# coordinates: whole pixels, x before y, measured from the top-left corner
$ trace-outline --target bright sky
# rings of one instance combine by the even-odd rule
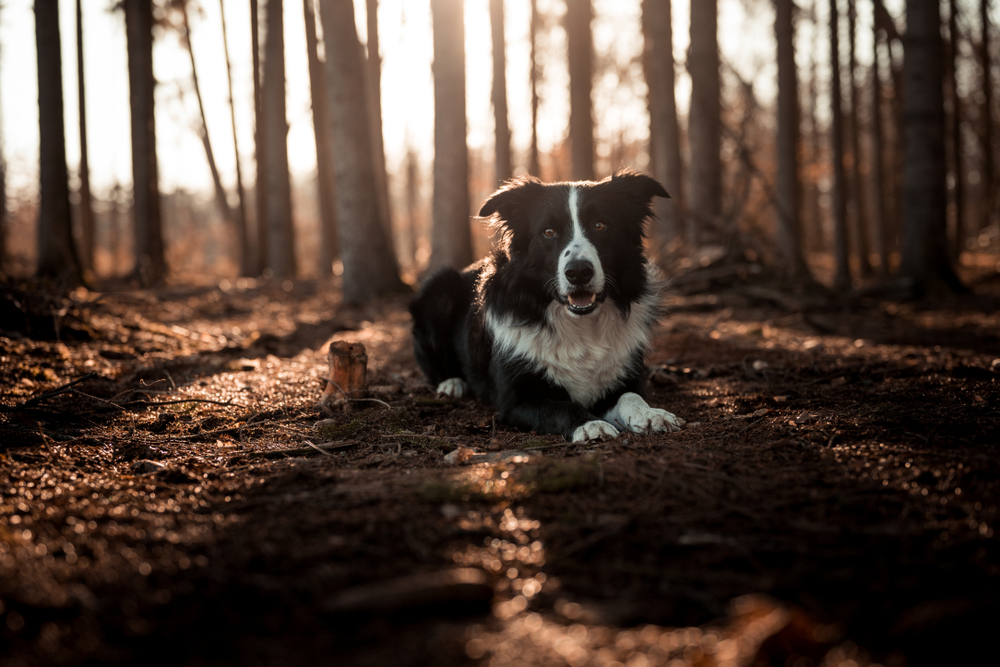
[[[383,128],[390,171],[399,166],[411,144],[427,166],[433,154],[433,96],[429,0],[379,0],[379,23],[383,68]],[[116,181],[131,181],[127,64],[123,15],[109,10],[113,0],[83,0],[88,131],[92,187],[99,196]],[[10,189],[32,191],[36,188],[38,143],[36,58],[32,0],[5,0],[0,15],[0,106]],[[154,50],[158,152],[162,189],[209,190],[211,183],[203,149],[193,130],[198,118],[188,56],[175,33],[157,33]],[[201,11],[191,13],[194,48],[214,153],[225,183],[231,187],[235,177],[219,0],[198,0]],[[719,0],[722,56],[747,79],[755,79],[755,91],[765,105],[774,97],[773,16],[769,3]],[[301,1],[285,0],[285,26],[289,157],[293,174],[304,177],[315,169],[315,157]],[[488,0],[466,0],[467,107],[470,148],[492,149],[491,58]],[[649,134],[641,72],[637,65],[596,80],[594,96],[599,147],[618,139],[643,139]],[[530,139],[530,105],[528,47],[529,0],[506,0],[508,95],[516,163],[521,164]],[[253,181],[253,111],[249,3],[244,0],[224,2],[233,72],[241,161],[247,184]],[[595,55],[626,64],[642,51],[639,0],[595,0]],[[541,150],[546,151],[565,137],[568,117],[568,77],[565,64],[565,33],[553,30],[546,45],[539,130]],[[60,5],[67,157],[72,174],[79,161],[74,1],[62,0]],[[688,2],[674,0],[674,58],[683,63],[688,44]],[[679,66],[677,96],[681,113],[686,110],[691,85]],[[561,0],[537,0],[542,13],[563,13]],[[355,0],[359,33],[365,42],[365,2]],[[799,48],[808,49],[816,36],[802,30]],[[858,2],[862,25],[870,10],[869,1]],[[871,48],[861,41],[858,48],[864,63]],[[808,56],[799,55],[800,68],[808,65]]]

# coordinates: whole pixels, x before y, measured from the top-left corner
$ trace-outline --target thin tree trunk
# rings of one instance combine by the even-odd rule
[[[875,250],[880,258],[879,272],[883,277],[890,272],[889,242],[887,230],[887,218],[885,202],[884,172],[883,165],[884,153],[882,108],[883,110],[881,76],[880,72],[879,35],[882,31],[873,23],[873,53],[871,103],[872,117],[871,181],[874,218],[873,222],[876,244]]]
[[[530,54],[530,70],[529,77],[531,93],[531,136],[528,160],[528,173],[537,177],[541,177],[540,169],[537,130],[539,99],[537,88],[540,75],[540,67],[537,54],[537,43],[540,19],[537,7],[537,0],[530,0],[531,14],[529,28]]]
[[[982,32],[980,50],[981,84],[983,97],[982,116],[983,120],[982,133],[982,151],[983,155],[982,170],[982,182],[985,183],[986,195],[980,222],[980,230],[990,226],[997,199],[998,186],[994,178],[994,158],[993,135],[994,131],[992,77],[992,71],[990,51],[990,35],[989,0],[980,0],[980,23]]]
[[[966,228],[964,223],[965,199],[962,130],[962,105],[958,87],[959,45],[957,23],[958,8],[956,0],[949,0],[949,11],[948,73],[951,115],[950,139],[951,155],[951,165],[953,177],[953,202],[955,214],[951,248],[951,261],[956,265],[960,264],[961,254],[965,246]]]
[[[833,178],[831,193],[831,204],[833,215],[833,243],[835,267],[834,286],[839,289],[848,288],[851,284],[851,276],[848,253],[846,178],[844,166],[842,99],[839,53],[839,18],[837,8],[837,0],[829,0],[830,24],[831,102],[831,154]]]
[[[36,30],[40,150],[39,162],[38,253],[37,276],[64,280],[70,284],[79,284],[82,280],[82,273],[72,234],[67,167],[66,162],[58,2],[51,0],[36,0],[34,9]]]
[[[721,223],[722,199],[720,74],[720,63],[717,36],[717,0],[690,0],[690,47],[687,64],[692,86],[689,116],[689,130],[690,156],[688,179],[690,193],[688,215],[688,242],[694,249],[707,240],[706,229],[717,229]]]
[[[283,28],[283,0],[267,0],[266,13],[265,56],[263,66],[263,96],[264,118],[263,134],[267,153],[268,165],[266,174],[267,204],[266,216],[268,264],[276,279],[294,279],[296,272],[295,249],[289,169],[288,165],[285,70]]]
[[[379,217],[378,198],[368,105],[365,95],[365,75],[362,49],[355,27],[354,6],[352,0],[321,0],[321,15],[326,53],[327,88],[332,129],[341,257],[343,264],[343,296],[345,303],[364,303],[378,296],[404,289],[391,241]]]
[[[225,15],[224,0],[220,0],[220,11],[223,41],[223,47],[225,55],[227,75],[230,112],[234,146],[237,199],[236,219],[235,219],[239,258],[240,275],[247,277],[253,275],[252,264],[250,255],[245,198],[235,116],[235,105],[233,93],[232,75]]]
[[[231,207],[229,206],[227,194],[222,184],[208,132],[207,123],[197,72],[191,37],[191,31],[187,8],[187,1],[179,3],[184,29],[184,40],[189,56],[192,72],[192,82],[199,110],[200,124],[197,131],[202,141],[214,188],[217,209],[227,225],[238,231]]]
[[[339,255],[339,248],[336,213],[336,186],[333,169],[333,150],[324,65],[319,59],[314,0],[303,0],[304,8],[306,39],[309,68],[314,132],[317,154],[317,190],[320,214],[320,246],[318,256],[318,271],[321,276],[326,277],[332,274],[332,263]]]
[[[800,240],[802,190],[798,172],[799,130],[800,115],[798,93],[798,83],[794,47],[793,0],[775,0],[776,14],[775,25],[778,70],[777,135],[778,170],[776,188],[777,229],[776,236],[777,246],[782,256],[784,269],[789,277],[800,280],[809,277],[809,272],[802,255]]]
[[[153,14],[151,0],[124,0],[130,93],[133,184],[133,210],[135,253],[136,262],[134,272],[141,283],[147,285],[159,283],[166,276],[167,270],[163,241],[161,200],[158,185],[158,171],[155,136],[154,93],[155,83],[152,58],[153,42]]]
[[[386,167],[382,118],[381,91],[381,62],[378,25],[378,0],[366,0],[367,49],[368,55],[365,63],[368,73],[365,88],[369,105],[370,121],[369,125],[372,136],[373,163],[380,220],[387,236],[392,241],[393,231],[390,199],[388,189],[388,176]],[[390,242],[390,249],[395,252]]]
[[[2,270],[7,257],[7,244],[6,240],[8,216],[6,190],[6,167],[4,137],[2,130],[2,113],[0,113],[0,270]],[[0,109],[2,109],[2,104],[0,104]]]
[[[268,257],[267,212],[268,204],[266,183],[268,170],[267,151],[264,139],[265,112],[263,102],[262,78],[260,63],[259,22],[259,9],[257,0],[250,0],[253,80],[255,119],[255,190],[256,248],[252,273],[259,275],[270,266]]]
[[[79,192],[80,199],[78,207],[80,227],[80,259],[83,270],[92,274],[94,267],[94,245],[95,241],[94,218],[89,173],[85,95],[82,14],[82,0],[76,0],[76,36],[80,149],[79,177],[80,181]]]
[[[939,4],[909,0],[907,4],[907,30],[904,39],[906,54],[904,65],[905,88],[904,107],[905,170],[904,225],[903,247],[899,275],[912,280],[918,294],[946,289],[959,291],[962,287],[949,262],[947,248],[947,198],[945,152],[945,118],[943,94],[943,52]]]
[[[499,183],[507,181],[513,174],[512,167],[510,137],[511,136],[508,119],[506,84],[505,28],[504,0],[490,0],[491,31],[493,64],[492,100],[493,104],[495,129],[495,180]]]
[[[861,276],[870,277],[873,273],[870,260],[869,228],[864,189],[862,185],[861,169],[860,134],[861,128],[858,115],[858,107],[859,93],[855,75],[856,63],[856,0],[848,0],[849,78],[847,89],[849,116],[851,163],[850,189],[852,193],[854,233],[856,241],[856,252]]]
[[[410,146],[407,151],[405,166],[405,186],[406,208],[408,214],[403,259],[411,269],[415,267],[420,235],[420,220],[422,216],[418,213],[419,209],[419,168],[416,152]]]
[[[570,85],[570,138],[573,180],[591,180],[595,179],[594,160],[594,128],[592,103],[593,51],[591,23],[593,19],[593,11],[591,0],[567,0],[566,21]]]
[[[653,174],[674,199],[656,199],[655,210],[660,225],[655,228],[654,242],[661,257],[666,255],[677,240],[681,239],[683,234],[682,166],[675,91],[675,65],[673,56],[672,9],[670,0],[642,0],[642,17],[644,33],[646,38],[644,60],[648,90],[647,104],[650,116],[650,155]]]
[[[822,213],[820,203],[820,194],[816,176],[817,170],[823,158],[822,143],[822,135],[817,117],[818,95],[818,61],[822,43],[815,39],[810,49],[810,71],[808,83],[809,114],[808,114],[810,142],[809,146],[808,165],[813,176],[807,180],[808,194],[808,225],[804,225],[802,239],[804,249],[816,250],[825,249]],[[820,0],[813,0],[810,9],[810,19],[815,32],[819,31],[818,12]]]
[[[460,268],[470,264],[473,258],[469,217],[470,209],[468,186],[468,157],[467,140],[464,32],[464,12],[461,0],[431,0],[434,60],[433,66],[435,113],[435,145],[430,268],[449,266]]]

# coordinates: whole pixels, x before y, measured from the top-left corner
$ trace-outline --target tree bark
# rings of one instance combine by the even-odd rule
[[[670,0],[642,0],[642,19],[645,38],[644,61],[648,91],[647,105],[650,117],[650,158],[653,176],[662,184],[673,199],[658,198],[654,204],[656,216],[660,223],[654,229],[654,242],[661,256],[665,255],[676,240],[683,237],[682,163],[675,91],[675,66],[673,54],[672,9]]]
[[[531,94],[531,136],[528,160],[528,174],[541,178],[537,132],[539,99],[537,88],[540,75],[540,66],[538,60],[536,44],[537,43],[540,19],[537,7],[537,0],[530,0],[530,6],[531,14],[529,28],[530,52],[530,66],[529,79]]]
[[[689,121],[690,158],[688,180],[689,184],[688,243],[695,248],[708,239],[705,233],[707,229],[718,229],[722,210],[721,159],[720,151],[721,145],[720,63],[717,36],[717,0],[690,0],[690,48],[687,63],[692,85]]]
[[[858,106],[859,92],[855,74],[856,66],[856,0],[848,0],[849,76],[847,91],[849,115],[851,154],[850,160],[851,166],[850,188],[852,192],[854,234],[856,241],[856,251],[860,274],[864,277],[870,277],[873,273],[870,258],[869,230],[865,192],[862,184],[861,169],[860,135],[861,129],[858,114]]]
[[[831,150],[832,172],[831,205],[833,216],[833,246],[835,266],[834,287],[840,289],[849,288],[851,284],[851,275],[848,252],[846,175],[844,164],[844,147],[842,105],[842,91],[840,73],[839,30],[839,17],[837,9],[837,0],[829,0],[830,24],[831,99]]]
[[[904,84],[905,88],[903,129],[905,142],[904,230],[903,245],[899,275],[912,280],[918,294],[936,291],[963,289],[948,260],[946,215],[947,199],[945,153],[945,118],[943,94],[943,51],[939,3],[919,0],[908,0],[906,9],[907,31],[905,37]]]
[[[392,247],[393,231],[390,198],[388,188],[388,176],[386,167],[382,118],[381,89],[381,62],[378,25],[378,0],[366,0],[367,49],[368,55],[365,63],[367,70],[366,90],[369,107],[370,121],[369,125],[371,133],[377,197],[380,220],[386,235],[390,240],[390,249],[396,252]]]
[[[339,245],[336,214],[336,186],[333,168],[333,148],[326,82],[325,65],[319,60],[314,0],[304,0],[304,12],[314,132],[317,154],[317,192],[320,215],[320,246],[318,256],[318,273],[324,277],[332,275],[332,263],[339,255]]]
[[[983,155],[982,170],[982,181],[986,186],[986,195],[980,222],[980,228],[985,229],[990,225],[997,200],[998,185],[995,181],[994,149],[993,142],[994,124],[993,111],[992,70],[990,50],[990,35],[989,0],[980,0],[980,15],[981,35],[980,54],[981,82],[983,97],[982,114],[982,151]]]
[[[880,70],[879,36],[882,31],[873,22],[873,53],[871,101],[872,125],[871,177],[873,206],[873,222],[876,244],[875,250],[880,258],[880,266],[879,273],[884,276],[890,272],[889,234],[888,236],[883,162],[884,158],[884,134],[882,114],[883,107],[882,98],[882,86]]]
[[[160,193],[158,187],[158,171],[155,136],[154,93],[155,83],[152,58],[153,36],[153,16],[151,0],[124,0],[125,9],[131,115],[134,238],[136,262],[134,272],[138,280],[145,285],[159,283],[166,275],[167,271],[162,230],[162,214]]]
[[[469,215],[467,127],[465,96],[464,12],[461,0],[431,0],[433,31],[433,64],[435,111],[435,145],[430,269],[448,266],[462,268],[473,261]]]
[[[86,114],[82,16],[82,0],[76,0],[76,38],[78,94],[80,147],[79,177],[80,181],[79,193],[80,199],[79,204],[80,260],[83,271],[93,274],[94,266],[94,245],[95,239],[93,207],[89,176],[89,169]]]
[[[232,78],[232,71],[228,46],[228,38],[225,17],[224,1],[220,0],[220,10],[223,44],[226,63],[230,112],[234,146],[237,204],[235,215],[235,222],[239,257],[240,275],[248,277],[254,274],[250,255],[245,198],[236,125]]]
[[[378,296],[404,289],[391,243],[379,216],[372,138],[365,94],[365,74],[362,50],[355,27],[354,6],[352,0],[321,0],[321,14],[326,52],[326,66],[334,155],[334,170],[337,194],[336,209],[339,225],[341,257],[343,262],[344,303],[364,303]]]
[[[958,265],[965,245],[966,229],[964,222],[965,201],[962,138],[962,105],[958,88],[959,47],[957,21],[958,9],[956,0],[950,0],[949,5],[948,79],[951,114],[950,132],[951,166],[954,184],[953,188],[954,222],[951,248],[951,259],[954,264]]]
[[[573,180],[594,180],[594,128],[592,104],[593,52],[591,24],[593,19],[592,0],[567,0],[566,23],[570,85],[570,139]]]
[[[266,215],[268,264],[276,279],[293,279],[296,274],[296,266],[289,169],[288,165],[285,72],[283,26],[283,0],[267,0],[266,13],[265,56],[263,66],[263,106],[264,114],[263,137],[267,153],[268,165],[266,173],[267,205]]]
[[[67,167],[66,162],[58,2],[51,0],[36,0],[34,8],[36,31],[39,120],[40,152],[39,174],[40,182],[38,224],[38,253],[37,276],[63,280],[71,284],[79,284],[82,279],[81,269],[72,234]]]
[[[268,170],[267,153],[264,137],[265,114],[263,100],[262,80],[260,62],[259,21],[259,13],[258,0],[250,0],[252,55],[254,101],[255,115],[255,188],[256,248],[252,273],[259,275],[269,267],[268,248],[267,215],[268,204],[266,183]]]
[[[491,31],[493,63],[493,76],[492,95],[495,129],[495,180],[498,184],[506,181],[513,176],[510,139],[511,135],[508,120],[506,84],[505,29],[504,0],[490,0]]]
[[[809,278],[809,271],[803,258],[800,241],[802,188],[798,173],[799,131],[800,115],[794,45],[793,0],[775,0],[775,28],[777,47],[778,79],[777,120],[777,142],[778,164],[776,191],[776,207],[777,213],[776,242],[783,261],[783,267],[788,276],[795,279]]]

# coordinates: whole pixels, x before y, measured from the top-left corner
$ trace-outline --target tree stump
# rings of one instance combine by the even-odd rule
[[[367,381],[367,364],[368,358],[364,344],[335,341],[330,343],[328,357],[330,370],[326,385],[319,402],[322,407],[340,407],[346,411],[350,409],[351,399],[364,398],[368,396]]]

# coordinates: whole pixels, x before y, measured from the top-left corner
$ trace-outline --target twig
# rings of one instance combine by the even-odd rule
[[[374,398],[350,398],[347,393],[339,384],[328,378],[320,378],[321,381],[328,383],[340,391],[346,401],[353,402],[361,402],[366,401],[379,403],[388,409],[392,409],[392,406],[382,400]]]
[[[9,406],[0,404],[0,412],[15,412],[35,407],[40,403],[48,399],[67,392],[73,386],[98,376],[97,373],[91,372],[75,380],[53,389],[44,392],[33,398],[29,399],[20,405],[14,406]]]
[[[242,457],[272,459],[291,457],[313,455],[317,451],[326,452],[350,448],[362,444],[358,441],[352,440],[345,440],[315,445],[311,443],[309,447],[292,448],[288,449],[241,453],[237,456]]]

